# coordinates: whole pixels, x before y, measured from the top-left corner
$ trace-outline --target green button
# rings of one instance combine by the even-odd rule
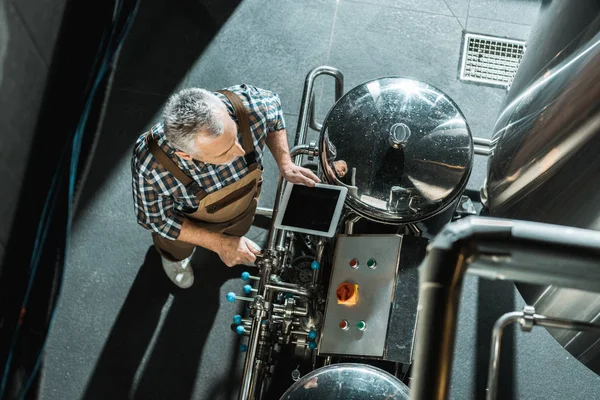
[[[366,323],[363,321],[359,321],[357,324],[357,328],[362,331],[363,329],[364,331],[366,327]]]
[[[374,268],[376,265],[376,261],[373,259],[369,259],[367,263],[367,266],[370,268]]]

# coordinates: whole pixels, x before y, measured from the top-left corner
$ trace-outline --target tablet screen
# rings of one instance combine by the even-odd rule
[[[299,185],[294,185],[292,189],[282,221],[282,225],[304,229],[326,232],[329,231],[339,197],[341,192],[338,190],[320,187],[310,187]]]

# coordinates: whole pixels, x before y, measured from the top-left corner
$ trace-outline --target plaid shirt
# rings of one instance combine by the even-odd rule
[[[137,140],[134,147],[131,167],[132,171],[134,206],[138,222],[143,227],[171,240],[178,239],[185,213],[193,213],[199,205],[193,193],[188,192],[185,187],[163,167],[159,163],[151,153],[145,140],[147,133],[143,133]],[[278,95],[269,91],[247,85],[239,85],[227,89],[240,96],[249,113],[250,129],[254,139],[254,146],[258,162],[262,167],[262,157],[267,133],[284,129],[285,125],[283,113]],[[174,154],[176,150],[168,144],[164,134],[164,125],[161,121],[152,128],[158,144],[173,161],[189,176],[193,179],[208,193],[214,192],[244,177],[249,171],[244,157],[238,157],[229,165],[213,165],[194,160],[190,161],[183,160]],[[232,118],[237,122],[234,110],[228,99],[224,95],[214,92],[225,103]],[[238,131],[238,141],[242,143],[241,135]]]

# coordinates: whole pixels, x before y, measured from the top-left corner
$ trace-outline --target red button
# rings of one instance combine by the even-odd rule
[[[346,330],[348,329],[348,325],[349,325],[347,320],[342,320],[341,322],[340,320],[339,326],[342,330]]]
[[[358,268],[358,260],[354,258],[354,259],[351,260],[349,264],[352,268]]]

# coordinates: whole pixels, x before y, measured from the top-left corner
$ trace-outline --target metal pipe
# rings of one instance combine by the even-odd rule
[[[490,361],[488,372],[488,385],[487,389],[486,400],[495,400],[497,397],[500,371],[499,367],[503,330],[512,323],[519,322],[524,330],[528,331],[530,327],[526,326],[525,319],[527,315],[523,312],[512,312],[502,315],[496,322],[493,328]],[[580,331],[588,331],[600,333],[600,325],[577,321],[548,317],[537,314],[532,314],[529,320],[533,325],[537,325],[552,328]]]
[[[489,278],[544,284],[551,284],[600,293],[600,270],[597,266],[597,261],[600,257],[600,232],[532,222],[470,216],[448,224],[444,228],[428,246],[428,252],[420,267],[419,313],[415,337],[415,360],[410,398],[422,400],[429,399],[441,400],[448,398],[458,310],[464,274],[468,271]]]
[[[480,145],[488,148],[492,146],[492,140],[490,139],[483,138],[477,137],[473,137],[473,143],[476,145]]]
[[[548,317],[541,315],[536,314],[534,317],[534,321],[535,325],[544,326],[542,327],[582,331],[588,331],[598,333],[600,333],[600,325],[590,323],[581,321],[575,321],[563,319]]]
[[[254,400],[258,398],[255,395],[258,388],[259,390],[259,397],[261,392],[264,385],[264,369],[263,365],[262,356],[256,359],[256,373],[251,374],[250,379],[250,391],[247,400]],[[261,322],[261,326],[257,328],[259,339],[263,336],[265,330],[265,326]],[[260,341],[258,345],[261,347],[260,355],[263,351],[264,353],[265,343]],[[259,353],[259,350],[256,351]]]
[[[315,104],[315,100],[314,91],[311,96],[310,113],[310,128],[316,131],[320,131],[322,128],[322,124],[321,124],[316,121]]]
[[[347,235],[351,235],[353,234],[354,224],[360,220],[361,218],[360,216],[356,215],[352,217],[350,217],[348,218],[345,223],[345,232]]]
[[[257,215],[265,216],[266,217],[271,218],[273,214],[273,209],[262,207],[257,207],[256,214]]]
[[[315,259],[319,264],[320,266],[322,263],[323,254],[325,247],[325,240],[322,239],[324,238],[320,238],[317,244]],[[320,268],[313,270],[313,276],[312,285],[315,286],[319,282],[322,275],[322,271],[323,269],[321,266]]]
[[[492,153],[491,148],[479,146],[474,146],[474,154],[479,155],[488,156]]]
[[[509,325],[520,320],[524,314],[523,312],[511,312],[503,315],[498,319],[494,325],[492,333],[492,341],[490,361],[488,375],[488,385],[486,397],[487,400],[494,399],[496,398],[498,386],[499,368],[502,336],[504,328]]]
[[[305,80],[302,99],[294,145],[302,144],[305,142],[308,128],[310,124],[311,115],[310,111],[313,97],[314,85],[315,78],[321,75],[329,75],[335,78],[335,82],[336,102],[343,94],[343,74],[335,68],[327,66],[319,66],[310,71]],[[293,161],[297,164],[301,162],[301,156],[296,156]]]
[[[291,333],[292,334],[304,336],[307,336],[308,334],[308,332],[297,330],[292,330]]]
[[[260,334],[260,323],[257,317],[252,321],[252,325],[250,331],[250,337],[248,343],[248,349],[244,365],[243,376],[241,387],[239,394],[239,400],[249,400],[251,394],[254,390],[254,387],[252,387],[253,379],[252,380],[255,357],[258,345]],[[260,318],[262,319],[262,314]]]
[[[301,288],[301,286],[297,284],[285,282],[280,280],[279,276],[275,275],[272,275],[271,277],[271,281],[279,286],[281,286],[287,288]]]
[[[282,286],[269,284],[265,284],[265,287],[268,289],[281,292],[289,293],[300,296],[308,298],[312,297],[308,291],[302,289],[286,287]]]

